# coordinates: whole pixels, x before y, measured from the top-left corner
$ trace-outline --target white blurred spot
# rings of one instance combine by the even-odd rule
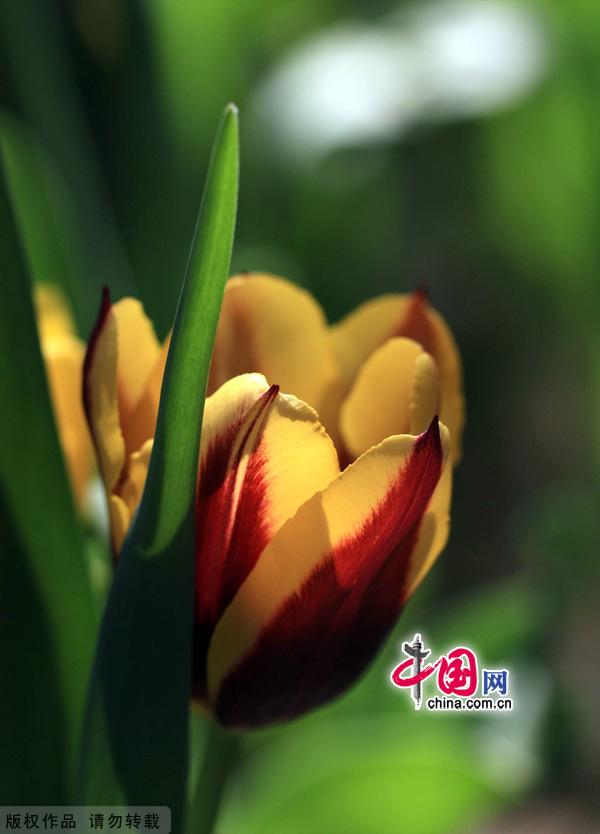
[[[110,525],[105,488],[99,475],[96,473],[90,480],[87,486],[85,498],[85,513],[93,527],[97,530],[104,539],[108,540],[110,533]]]
[[[422,7],[411,15],[410,21],[411,39],[420,46],[434,97],[432,103],[434,110],[446,114],[467,115],[492,111],[527,93],[540,79],[547,64],[547,46],[539,21],[528,8],[502,2],[476,2],[464,0],[460,2],[444,2]]]
[[[510,695],[514,701],[512,713],[490,712],[481,714],[478,731],[479,764],[489,781],[502,791],[521,791],[534,784],[541,775],[543,764],[540,754],[540,740],[544,721],[547,715],[551,697],[551,681],[547,672],[540,667],[512,664],[510,671]]]
[[[302,45],[285,60],[267,81],[259,94],[259,106],[270,125],[289,149],[301,155],[321,152],[342,144],[353,144],[394,136],[403,127],[413,122],[420,109],[419,81],[415,76],[419,63],[412,47],[399,35],[381,30],[344,26],[328,30]]]
[[[475,0],[448,0],[419,6],[378,26],[335,26],[313,36],[290,53],[268,77],[256,94],[254,107],[275,139],[270,143],[300,160],[317,157],[335,148],[395,140],[417,124],[492,111],[527,93],[540,79],[546,66],[548,49],[541,24],[530,10],[497,0],[482,3]]]

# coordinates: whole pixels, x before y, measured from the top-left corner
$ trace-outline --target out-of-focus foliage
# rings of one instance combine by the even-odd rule
[[[0,795],[4,802],[64,802],[74,771],[78,735],[93,648],[95,616],[83,555],[83,544],[62,459],[39,346],[24,257],[19,240],[0,147],[0,225],[2,232],[0,263],[3,279],[0,285],[0,425],[0,491],[2,495],[3,552],[0,564],[1,609],[0,642],[4,680],[0,692],[0,707],[4,715],[0,732]]]
[[[88,0],[2,4],[3,133],[17,217],[33,277],[62,284],[73,305],[82,336],[89,332],[104,282],[116,298],[135,289],[163,337],[172,322],[213,131],[224,102],[235,99],[242,113],[240,206],[233,269],[273,270],[311,288],[334,320],[371,295],[425,285],[454,330],[464,358],[468,409],[464,459],[456,472],[451,542],[372,670],[346,699],[296,726],[251,738],[225,806],[222,832],[336,831],[445,832],[474,830],[515,802],[527,804],[536,796],[586,809],[600,774],[600,721],[593,658],[598,646],[598,537],[600,406],[600,109],[600,14],[596,0],[454,0],[346,2],[339,0],[257,0],[220,2]],[[386,683],[401,640],[419,630],[437,650],[459,640],[478,646],[485,659],[512,669],[517,707],[512,716],[428,716],[414,713],[407,699]],[[60,697],[44,648],[39,666],[53,705]],[[4,512],[16,554],[19,531],[9,501]],[[52,455],[45,461],[44,478],[63,478]],[[17,406],[21,421],[33,405],[22,402]],[[11,618],[23,618],[23,605],[14,603]],[[22,640],[39,628],[31,618]],[[333,126],[322,143],[327,116]]]
[[[306,722],[278,737],[266,750],[255,751],[246,761],[220,830],[252,834],[318,832],[342,831],[354,834],[392,830],[406,830],[416,834],[433,834],[473,823],[511,797],[510,792],[498,791],[475,763],[477,754],[472,743],[466,740],[459,724],[433,720],[417,725],[411,714],[396,712],[373,715],[368,712],[355,716]],[[425,784],[432,801],[423,803]]]

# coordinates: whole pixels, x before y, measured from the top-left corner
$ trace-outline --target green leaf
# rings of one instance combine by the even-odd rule
[[[84,296],[88,290],[87,283],[81,280],[86,274],[85,258],[81,254],[81,244],[72,203],[53,161],[25,124],[11,114],[2,112],[0,116],[0,127],[11,197],[30,275],[36,280],[59,286],[67,298],[78,324],[82,325],[83,311],[89,302]]]
[[[65,185],[72,203],[77,224],[79,252],[85,271],[82,277],[86,287],[95,286],[98,290],[110,275],[112,285],[121,295],[131,294],[132,280],[126,255],[112,211],[94,142],[85,117],[85,108],[79,92],[79,85],[74,83],[77,72],[72,62],[60,9],[52,3],[39,4],[34,0],[22,0],[18,8],[12,3],[0,3],[0,26],[5,67],[21,111],[51,158]],[[78,311],[83,329],[87,331],[94,317],[97,294],[81,292],[78,299],[85,308]]]
[[[31,301],[30,284],[15,222],[5,172],[3,148],[0,176],[0,403],[0,489],[2,500],[3,553],[0,562],[1,611],[0,616],[0,655],[2,659],[2,683],[0,687],[0,795],[5,802],[36,801],[50,802],[65,795],[69,768],[73,767],[95,635],[95,622],[81,538],[54,421]]]
[[[221,809],[221,805],[231,773],[235,766],[242,736],[227,731],[209,717],[201,723],[197,720],[192,722],[195,732],[191,739],[190,771],[188,781],[188,792],[187,831],[191,834],[212,834]]]
[[[389,713],[323,718],[317,715],[273,734],[265,744],[248,757],[226,802],[217,830],[221,834],[331,834],[336,831],[348,834],[380,834],[384,832],[406,832],[410,834],[457,834],[473,828],[507,799],[491,782],[481,768],[475,739],[460,720],[432,715]]]
[[[186,779],[193,601],[194,543],[194,503],[202,415],[213,341],[230,262],[236,213],[238,180],[238,136],[237,111],[231,105],[225,111],[215,143],[173,331],[162,390],[154,445],[146,486],[137,517],[125,543],[105,613],[92,684],[82,752],[82,800],[96,805],[122,801],[168,805],[172,811],[174,832],[182,831]]]
[[[195,492],[200,431],[213,344],[225,285],[229,272],[237,206],[239,155],[237,111],[231,104],[225,111],[216,139],[175,321],[167,363],[147,484],[135,529],[135,537],[143,541],[144,548],[150,552],[160,552],[172,541],[192,508]]]

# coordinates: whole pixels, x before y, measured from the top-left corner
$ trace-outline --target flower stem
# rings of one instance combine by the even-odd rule
[[[225,731],[215,722],[211,721],[208,727],[204,755],[197,782],[189,807],[187,829],[190,834],[212,834],[218,817],[221,802],[229,775],[236,760],[240,740],[239,736]]]

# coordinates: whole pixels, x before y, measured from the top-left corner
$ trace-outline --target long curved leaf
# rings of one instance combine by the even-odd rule
[[[155,440],[146,486],[138,514],[124,546],[105,614],[92,684],[82,754],[82,800],[91,804],[128,803],[166,805],[172,809],[173,831],[182,831],[186,776],[193,600],[194,540],[193,510],[202,415],[213,341],[231,255],[237,203],[239,142],[236,109],[229,105],[224,114],[215,144],[174,326],[162,390]]]

